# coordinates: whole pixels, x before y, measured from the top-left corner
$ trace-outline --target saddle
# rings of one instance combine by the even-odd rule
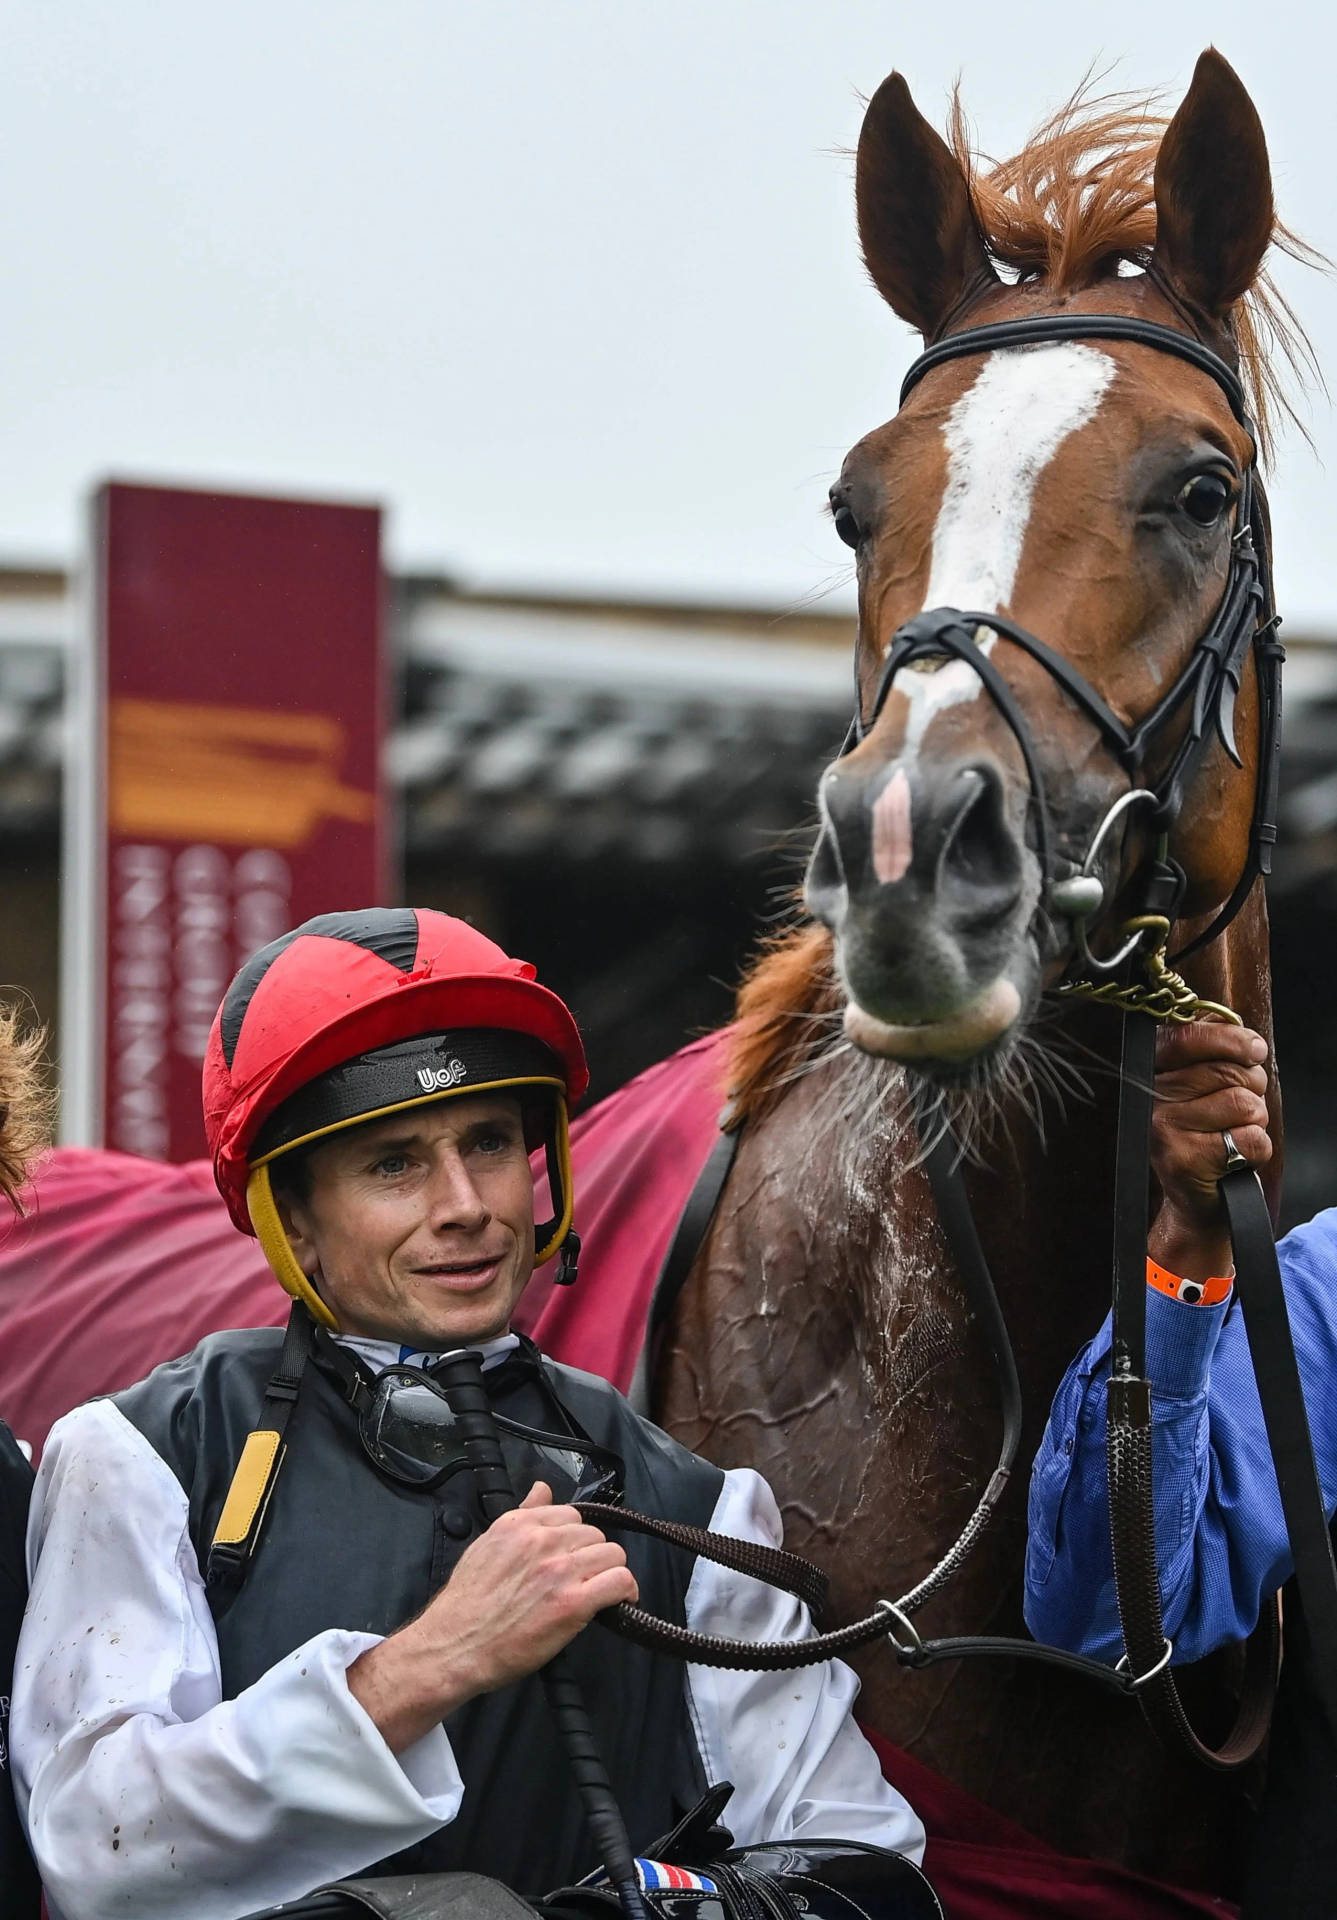
[[[944,1910],[923,1873],[901,1854],[868,1844],[841,1840],[790,1840],[737,1848],[718,1818],[733,1789],[721,1782],[668,1834],[651,1844],[650,1855],[635,1860],[644,1904],[654,1920],[945,1920]],[[340,1881],[251,1920],[364,1920],[369,1913],[383,1920],[621,1920],[618,1897],[601,1873],[531,1903],[495,1879],[465,1871]]]
[[[944,1910],[922,1872],[901,1854],[854,1842],[812,1840],[733,1849],[696,1870],[647,1859],[637,1861],[645,1903],[655,1920],[944,1920]],[[588,1885],[562,1890],[532,1904],[496,1880],[465,1871],[342,1881],[252,1920],[365,1920],[368,1913],[384,1920],[618,1920],[621,1909],[611,1888]]]

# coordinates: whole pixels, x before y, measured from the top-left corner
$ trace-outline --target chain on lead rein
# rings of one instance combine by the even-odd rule
[[[1124,1011],[1143,1013],[1162,1023],[1183,1024],[1211,1017],[1238,1026],[1243,1024],[1239,1015],[1227,1005],[1197,996],[1180,974],[1168,965],[1165,957],[1171,922],[1165,915],[1143,914],[1125,921],[1120,936],[1140,936],[1144,981],[1121,985],[1112,979],[1101,983],[1081,978],[1060,984],[1054,991],[1059,998],[1085,1000]]]

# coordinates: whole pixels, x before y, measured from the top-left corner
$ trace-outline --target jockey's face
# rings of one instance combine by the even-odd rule
[[[334,1135],[311,1150],[305,1193],[281,1195],[280,1205],[297,1260],[331,1308],[343,1332],[439,1351],[504,1333],[534,1264],[534,1193],[520,1103],[508,1094],[454,1097]]]

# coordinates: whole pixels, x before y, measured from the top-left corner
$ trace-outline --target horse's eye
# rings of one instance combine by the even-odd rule
[[[1227,481],[1220,474],[1204,473],[1196,476],[1183,487],[1178,496],[1178,503],[1196,525],[1206,528],[1216,524],[1231,503],[1232,491]]]
[[[858,547],[861,536],[860,529],[853,513],[847,505],[841,504],[833,507],[833,522],[835,530],[842,541],[852,548]]]

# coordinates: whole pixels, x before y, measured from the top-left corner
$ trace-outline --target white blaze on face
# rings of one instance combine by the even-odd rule
[[[912,853],[912,798],[909,780],[903,766],[897,766],[873,807],[872,851],[874,871],[884,884],[900,881],[909,867]]]
[[[924,606],[998,611],[1012,596],[1038,479],[1064,440],[1093,417],[1117,369],[1111,356],[1088,344],[1057,343],[994,352],[950,412],[943,431],[948,457],[947,481],[934,532],[930,574]],[[913,756],[933,718],[946,707],[979,696],[981,681],[966,663],[953,661],[931,673],[902,672],[895,685],[911,701],[904,752]],[[993,647],[992,637],[982,642],[985,652]]]

